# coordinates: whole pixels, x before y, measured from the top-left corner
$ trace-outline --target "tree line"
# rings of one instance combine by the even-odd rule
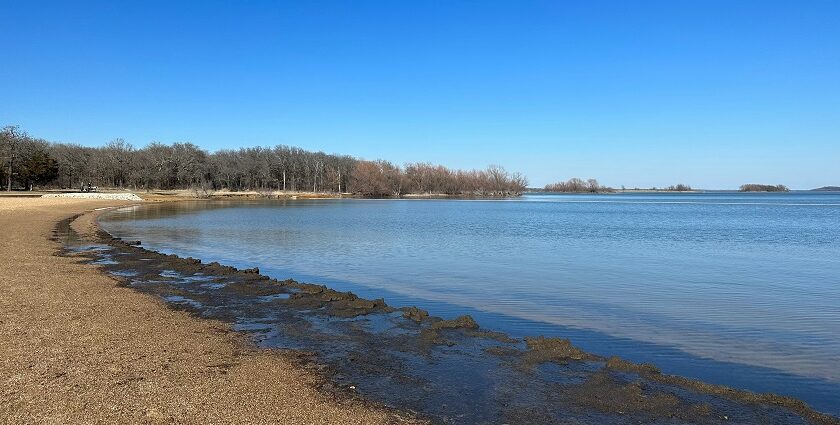
[[[115,139],[100,147],[88,147],[75,144],[50,142],[32,137],[14,125],[0,129],[0,163],[3,167],[4,189],[31,189],[36,186],[54,188],[78,188],[84,185],[142,190],[165,189],[186,189],[246,191],[293,191],[349,193],[373,197],[400,196],[410,194],[442,194],[458,196],[513,196],[521,194],[527,186],[527,180],[520,173],[512,173],[499,166],[491,166],[484,170],[457,170],[427,163],[410,163],[402,167],[383,160],[369,161],[346,155],[326,154],[283,145],[272,147],[252,147],[209,152],[191,143],[166,144],[154,142],[138,149],[121,139]]]

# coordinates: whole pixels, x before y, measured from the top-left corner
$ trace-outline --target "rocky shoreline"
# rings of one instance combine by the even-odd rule
[[[212,423],[221,424],[266,423],[310,424],[317,423],[384,424],[423,422],[406,414],[360,398],[341,398],[320,388],[324,381],[295,351],[256,349],[250,339],[219,320],[199,320],[152,297],[128,288],[90,261],[89,254],[67,252],[70,241],[54,231],[61,221],[67,229],[67,217],[81,215],[72,225],[81,236],[92,228],[92,210],[128,203],[117,201],[8,197],[0,199],[0,258],[0,383],[0,423],[29,424],[54,423]],[[104,247],[81,240],[91,249]]]
[[[109,246],[111,264],[101,265],[112,274],[122,275],[126,285],[165,298],[173,305],[201,317],[225,321],[246,332],[262,347],[292,347],[317,353],[310,357],[338,393],[357,393],[396,408],[413,411],[434,421],[458,423],[454,418],[471,418],[468,422],[549,423],[572,421],[583,423],[635,423],[639,421],[666,420],[670,423],[794,423],[839,424],[839,419],[814,411],[797,399],[770,394],[757,394],[661,373],[655,366],[635,364],[615,357],[607,358],[582,351],[565,339],[536,337],[517,340],[499,332],[485,331],[469,315],[450,320],[434,317],[418,307],[391,307],[383,300],[369,300],[318,285],[276,279],[260,274],[258,269],[241,270],[216,263],[204,264],[198,259],[166,255],[144,249],[138,241],[122,241],[97,228],[93,242]],[[473,371],[472,380],[454,383],[465,387],[460,391],[473,396],[479,409],[440,408],[441,398],[428,392],[440,392],[454,384],[439,376],[438,363],[450,363],[461,369]],[[488,390],[476,388],[489,382],[485,375],[493,375],[489,381],[503,389]],[[89,254],[92,261],[101,261],[101,252]],[[417,390],[426,386],[433,391]]]

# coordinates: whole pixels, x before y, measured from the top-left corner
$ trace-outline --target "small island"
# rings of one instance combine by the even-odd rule
[[[696,192],[691,186],[682,183],[661,188],[654,187],[647,189],[643,189],[637,188],[629,189],[624,186],[618,189],[600,184],[597,179],[589,179],[585,180],[578,178],[571,178],[570,180],[548,184],[542,188],[530,188],[529,190],[535,192],[574,193],[596,193],[639,192]]]
[[[681,183],[676,185],[672,185],[664,189],[664,191],[689,192],[690,192],[694,191],[691,186],[684,184]]]
[[[740,186],[739,191],[742,192],[789,192],[790,190],[787,186],[780,184],[776,185],[754,184],[745,184]]]
[[[603,186],[595,179],[589,179],[585,181],[579,178],[572,178],[564,182],[559,182],[546,185],[543,190],[546,192],[573,193],[612,193],[617,191],[611,187]]]
[[[840,186],[824,186],[819,188],[811,189],[811,191],[825,191],[836,192],[840,192]]]

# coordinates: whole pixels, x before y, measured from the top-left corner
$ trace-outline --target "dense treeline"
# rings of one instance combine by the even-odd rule
[[[510,173],[496,165],[484,170],[454,170],[426,163],[408,164],[403,168],[385,161],[367,161],[348,156],[306,151],[299,148],[286,146],[241,148],[210,153],[191,143],[176,143],[169,145],[154,142],[138,150],[120,138],[96,148],[62,143],[52,143],[30,137],[16,127],[4,127],[0,133],[0,162],[3,166],[5,189],[19,188],[30,189],[35,185],[62,188],[77,188],[86,185],[144,190],[155,189],[247,190],[268,191],[279,190],[344,193],[349,192],[371,197],[398,196],[409,194],[439,194],[477,196],[507,196],[520,194],[527,185],[526,179],[518,173]]]
[[[754,184],[745,184],[740,186],[739,190],[742,192],[790,192],[789,188],[782,184],[776,185]]]
[[[596,179],[589,179],[585,181],[579,178],[572,178],[564,182],[560,182],[549,184],[544,187],[544,191],[551,192],[578,193],[594,193],[615,192],[615,189],[605,186],[600,185]]]

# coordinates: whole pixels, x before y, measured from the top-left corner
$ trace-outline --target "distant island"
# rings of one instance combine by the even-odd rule
[[[823,186],[823,187],[812,189],[810,190],[813,191],[840,191],[840,186]]]
[[[788,192],[791,190],[786,186],[781,184],[777,185],[753,184],[745,184],[740,186],[739,191],[744,192]]]
[[[600,185],[596,179],[589,179],[585,181],[579,178],[572,178],[564,182],[559,182],[546,185],[543,190],[547,192],[576,193],[608,193],[615,192],[615,189],[605,186]]]
[[[549,184],[542,188],[533,188],[528,190],[539,192],[570,193],[611,193],[632,191],[647,192],[691,192],[695,190],[690,186],[682,183],[662,188],[638,189],[640,188],[628,189],[623,186],[619,189],[601,185],[596,179],[589,179],[585,180],[578,178],[572,178],[568,180]]]
[[[676,185],[671,185],[663,190],[667,191],[688,192],[693,191],[692,187],[688,185],[682,184],[678,184]]]

